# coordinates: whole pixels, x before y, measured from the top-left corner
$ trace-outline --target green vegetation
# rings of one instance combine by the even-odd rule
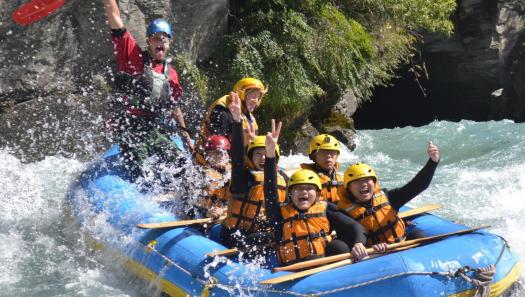
[[[455,8],[455,0],[432,1],[428,0],[259,0],[242,1],[231,1],[230,33],[225,36],[212,67],[203,70],[212,78],[207,100],[212,100],[229,91],[236,80],[246,76],[258,77],[269,85],[269,93],[265,96],[262,109],[256,113],[262,124],[267,123],[270,116],[290,122],[307,113],[314,99],[322,101],[344,93],[351,88],[360,102],[369,99],[374,86],[387,84],[394,74],[394,70],[409,59],[415,51],[414,45],[417,40],[418,32],[426,31],[450,34],[453,28],[449,19]]]
[[[191,59],[187,54],[182,53],[177,55],[173,61],[174,67],[178,70],[181,80],[183,84],[199,94],[208,94],[209,91],[208,80],[207,76],[193,63]]]

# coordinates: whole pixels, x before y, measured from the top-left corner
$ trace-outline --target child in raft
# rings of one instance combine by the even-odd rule
[[[221,237],[222,244],[228,247],[243,247],[245,250],[259,252],[261,248],[269,243],[270,239],[265,235],[268,227],[266,220],[263,190],[264,174],[263,170],[265,162],[265,136],[253,136],[244,150],[244,142],[241,109],[241,102],[238,96],[233,96],[229,108],[234,122],[232,129],[232,172],[230,184],[230,198],[228,202],[226,217],[222,222]],[[286,200],[285,190],[287,177],[282,171],[277,177],[276,181],[278,189],[276,193],[278,201],[282,203]],[[274,147],[274,156],[280,154],[278,147]]]
[[[344,188],[339,194],[340,199],[337,205],[338,209],[357,221],[366,229],[367,235],[366,246],[372,246],[377,252],[386,252],[388,244],[404,241],[407,237],[404,222],[398,216],[399,209],[427,188],[430,184],[440,159],[439,148],[430,141],[427,150],[429,158],[426,164],[412,180],[404,186],[390,190],[382,189],[379,184],[376,173],[369,164],[357,163],[348,167],[344,174]],[[365,245],[358,243],[355,247],[355,253],[361,258],[367,255]]]
[[[293,173],[289,180],[287,191],[290,201],[284,205],[280,204],[278,199],[277,166],[275,150],[280,132],[281,122],[276,129],[274,120],[272,120],[272,132],[267,134],[265,141],[266,156],[264,171],[264,193],[267,216],[277,245],[276,250],[278,259],[281,265],[294,263],[330,255],[353,252],[354,242],[364,243],[366,239],[362,226],[351,218],[338,211],[334,204],[321,200],[322,185],[318,175],[313,171],[306,169],[300,169]],[[332,229],[337,231],[337,239],[332,238],[331,233]]]
[[[334,136],[327,134],[319,134],[310,141],[307,152],[308,156],[314,163],[304,163],[299,166],[304,169],[308,169],[314,171],[320,178],[322,187],[321,194],[321,199],[335,203],[339,201],[338,189],[343,187],[343,175],[338,172],[339,167],[338,158],[340,154],[340,143]]]
[[[201,151],[195,158],[195,162],[199,165],[201,176],[201,181],[204,182],[203,196],[194,204],[195,211],[202,217],[203,216],[217,220],[226,212],[226,204],[230,197],[229,184],[231,173],[231,165],[229,153],[231,146],[230,141],[226,137],[219,135],[212,135],[206,139],[204,145],[200,147]]]

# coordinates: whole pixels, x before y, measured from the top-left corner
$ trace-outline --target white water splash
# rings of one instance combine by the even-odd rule
[[[423,127],[415,128],[411,127],[359,132],[356,151],[343,150],[340,160],[343,164],[342,171],[351,163],[361,161],[369,162],[375,168],[383,186],[389,188],[401,187],[415,175],[427,160],[426,149],[427,144],[430,139],[440,147],[442,159],[431,186],[412,202],[416,205],[431,203],[441,203],[443,208],[434,212],[444,217],[469,225],[492,224],[491,232],[504,236],[521,258],[525,258],[525,238],[522,231],[525,221],[525,202],[525,124],[517,124],[507,121],[480,123],[464,121],[458,123],[444,122],[435,122]],[[0,270],[10,272],[0,275],[0,296],[78,296],[93,297],[104,296],[135,297],[158,296],[158,291],[152,283],[151,287],[124,271],[121,257],[99,251],[88,245],[78,230],[66,230],[72,224],[66,220],[62,207],[68,186],[85,165],[75,160],[58,157],[49,157],[42,161],[33,163],[22,163],[7,151],[0,151],[0,247],[3,252],[0,258]],[[310,162],[304,154],[283,156],[279,165],[288,169],[297,168],[299,163]],[[101,216],[95,228],[101,228],[109,236],[113,233]],[[260,264],[254,262],[252,271],[257,271]],[[240,293],[240,284],[237,289],[227,289],[234,293]],[[522,296],[525,292],[521,289],[514,296]]]

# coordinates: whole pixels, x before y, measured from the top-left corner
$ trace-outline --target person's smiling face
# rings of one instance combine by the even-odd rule
[[[265,157],[265,148],[263,147],[258,147],[254,149],[253,148],[251,159],[254,165],[256,170],[262,170],[264,169]]]
[[[348,186],[349,190],[352,194],[354,198],[361,202],[365,203],[371,200],[373,196],[375,187],[375,180],[369,176],[364,178],[360,178],[350,182]]]
[[[306,210],[310,208],[317,200],[319,194],[318,189],[315,185],[309,184],[298,184],[292,186],[290,190],[291,200],[295,207],[300,210]]]
[[[245,91],[245,95],[244,102],[246,108],[248,112],[253,112],[259,105],[263,94],[259,89],[253,88]]]

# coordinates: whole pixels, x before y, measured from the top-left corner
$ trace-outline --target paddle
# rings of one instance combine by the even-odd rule
[[[260,284],[277,284],[293,280],[338,267],[354,263],[353,262],[351,252],[343,254],[299,263],[296,265],[310,263],[317,260],[329,260],[324,263],[331,263],[331,264],[286,275],[261,281]],[[471,228],[439,235],[416,239],[388,245],[388,250],[399,248],[404,248],[416,244],[418,244],[455,235],[459,235],[473,232],[482,229],[491,227],[489,226],[481,226],[479,227]],[[323,264],[321,261],[314,262],[315,266]],[[336,262],[332,259],[345,259],[341,261]],[[312,267],[307,265],[301,268]],[[295,268],[299,266],[294,266],[294,269],[302,269],[300,268]]]
[[[144,229],[153,229],[166,228],[179,227],[191,225],[196,224],[205,224],[212,223],[216,222],[216,221],[210,218],[205,218],[203,219],[188,220],[174,221],[167,222],[151,223],[145,223],[137,224],[136,227]],[[223,216],[218,219],[218,221],[222,221],[225,217],[226,216]]]
[[[401,212],[397,215],[401,218],[404,218],[412,216],[423,213],[428,211],[437,209],[441,207],[441,205],[437,204],[431,204],[415,208],[407,211]],[[207,257],[224,256],[229,256],[234,254],[238,252],[238,250],[234,248],[235,249],[228,249],[220,251],[211,252],[206,254]],[[327,262],[329,263],[341,260],[343,259],[338,259],[333,261]],[[274,272],[275,271],[281,271],[279,270],[275,270],[280,268],[274,268]],[[327,258],[322,258],[325,259]],[[342,258],[345,259],[347,258]]]
[[[66,1],[64,0],[33,0],[16,9],[12,15],[13,20],[18,24],[23,25],[28,25],[40,20],[51,14],[51,13],[64,5]]]
[[[352,259],[348,259],[336,262],[323,266],[303,271],[291,274],[285,276],[266,280],[260,282],[260,284],[276,284],[303,277],[320,272],[351,264],[352,264],[356,261]],[[400,251],[415,247],[420,244],[413,244],[404,247],[400,247],[392,250],[390,252]],[[372,254],[360,260],[366,260],[374,258],[382,255],[379,254]],[[285,279],[286,276],[290,279]],[[285,280],[279,280],[283,278]]]
[[[206,254],[207,257],[223,256],[227,256],[235,254],[239,251],[237,248],[230,248],[232,249],[228,249],[217,251],[211,252]]]
[[[427,212],[433,210],[438,209],[442,207],[440,204],[429,204],[423,206],[414,208],[409,210],[398,213],[398,217],[400,218],[404,218],[409,217]]]
[[[293,271],[302,269],[321,265],[339,261],[354,257],[350,252],[342,254],[311,260],[285,266],[281,267],[276,267],[272,269],[272,272],[287,271]],[[420,243],[416,243],[406,246],[388,249],[386,253],[401,251],[415,247],[420,245]],[[369,255],[376,254],[378,253],[372,248],[365,249]]]

